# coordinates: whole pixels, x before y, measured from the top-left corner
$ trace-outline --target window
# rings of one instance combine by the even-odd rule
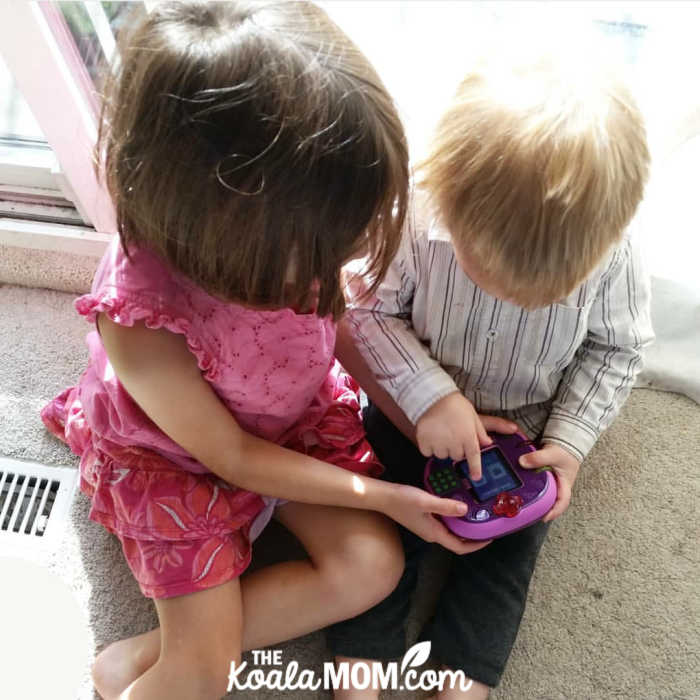
[[[693,73],[700,51],[693,32],[700,17],[699,3],[559,2],[374,1],[328,0],[320,3],[374,63],[400,107],[415,159],[423,153],[437,116],[454,91],[460,76],[485,43],[498,44],[507,52],[509,36],[537,30],[563,39],[585,31],[596,33],[602,50],[611,50],[626,63],[647,119],[657,167],[664,157],[700,131],[700,87]],[[156,2],[35,2],[0,3],[0,94],[3,106],[0,115],[0,216],[23,215],[52,220],[51,214],[62,214],[68,222],[85,222],[104,232],[114,231],[110,201],[92,173],[92,149],[95,138],[101,74],[105,65],[115,61],[115,37],[134,13],[147,12]],[[25,204],[31,207],[27,215],[20,211]]]
[[[0,215],[63,223],[82,224],[82,219],[72,204],[63,193],[56,175],[58,167],[55,157],[29,107],[20,92],[4,61],[0,57],[0,104],[2,108],[0,115]]]
[[[619,63],[626,66],[629,79],[646,114],[652,138],[660,152],[668,151],[672,143],[684,139],[690,126],[682,120],[700,108],[700,94],[693,71],[700,57],[693,31],[700,19],[700,3],[558,2],[458,2],[439,0],[428,2],[400,2],[384,1],[368,4],[351,0],[330,0],[320,3],[337,23],[346,31],[373,62],[399,106],[415,153],[422,152],[437,117],[455,90],[460,76],[482,49],[500,45],[507,53],[510,39],[528,32],[557,37],[562,41],[586,32]]]
[[[63,223],[91,224],[99,231],[114,231],[111,204],[102,186],[96,181],[92,166],[92,150],[95,141],[99,100],[100,78],[106,66],[115,59],[115,36],[130,14],[145,11],[144,3],[126,2],[27,2],[0,6],[0,51],[4,58],[0,96],[7,107],[0,122],[0,215]],[[32,54],[26,51],[26,46],[32,46]]]

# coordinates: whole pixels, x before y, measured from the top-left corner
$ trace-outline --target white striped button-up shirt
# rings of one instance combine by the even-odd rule
[[[458,389],[481,413],[505,416],[518,422],[529,436],[561,445],[582,460],[604,429],[613,421],[627,396],[642,365],[642,350],[653,338],[649,309],[649,281],[642,268],[638,248],[630,233],[582,285],[560,303],[529,311],[487,294],[472,282],[456,261],[449,235],[434,219],[422,221],[410,214],[401,248],[374,298],[352,304],[347,317],[355,342],[375,376],[414,424],[436,401]]]

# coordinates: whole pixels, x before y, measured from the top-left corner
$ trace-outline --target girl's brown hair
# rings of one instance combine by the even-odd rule
[[[116,209],[119,234],[125,251],[132,244],[147,247],[166,258],[176,269],[215,296],[252,305],[315,307],[318,314],[339,316],[344,309],[339,269],[354,252],[368,251],[368,271],[377,285],[396,251],[407,206],[408,156],[404,133],[393,102],[367,59],[321,9],[307,2],[173,2],[160,5],[120,37],[120,64],[106,85],[96,154]]]

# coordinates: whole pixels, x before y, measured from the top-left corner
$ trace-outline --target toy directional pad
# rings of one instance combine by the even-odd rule
[[[449,468],[441,468],[433,470],[428,477],[428,480],[435,494],[441,496],[457,488],[460,485],[453,470]]]

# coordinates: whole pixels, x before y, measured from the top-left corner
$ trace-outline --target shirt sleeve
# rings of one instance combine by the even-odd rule
[[[602,277],[589,313],[587,337],[579,348],[572,362],[565,371],[554,399],[551,413],[543,433],[542,442],[560,444],[581,461],[593,446],[601,433],[610,425],[624,403],[642,366],[644,349],[654,338],[650,316],[650,284],[639,249],[633,238],[628,235],[615,253]]]
[[[410,215],[411,220],[404,234],[399,251],[392,262],[386,276],[374,296],[364,300],[358,297],[357,290],[350,303],[346,318],[355,343],[379,383],[400,407],[413,424],[435,403],[445,396],[459,390],[450,376],[430,354],[428,349],[417,336],[411,320],[415,288],[426,272],[422,267],[426,259],[428,241],[417,234],[415,219]]]

